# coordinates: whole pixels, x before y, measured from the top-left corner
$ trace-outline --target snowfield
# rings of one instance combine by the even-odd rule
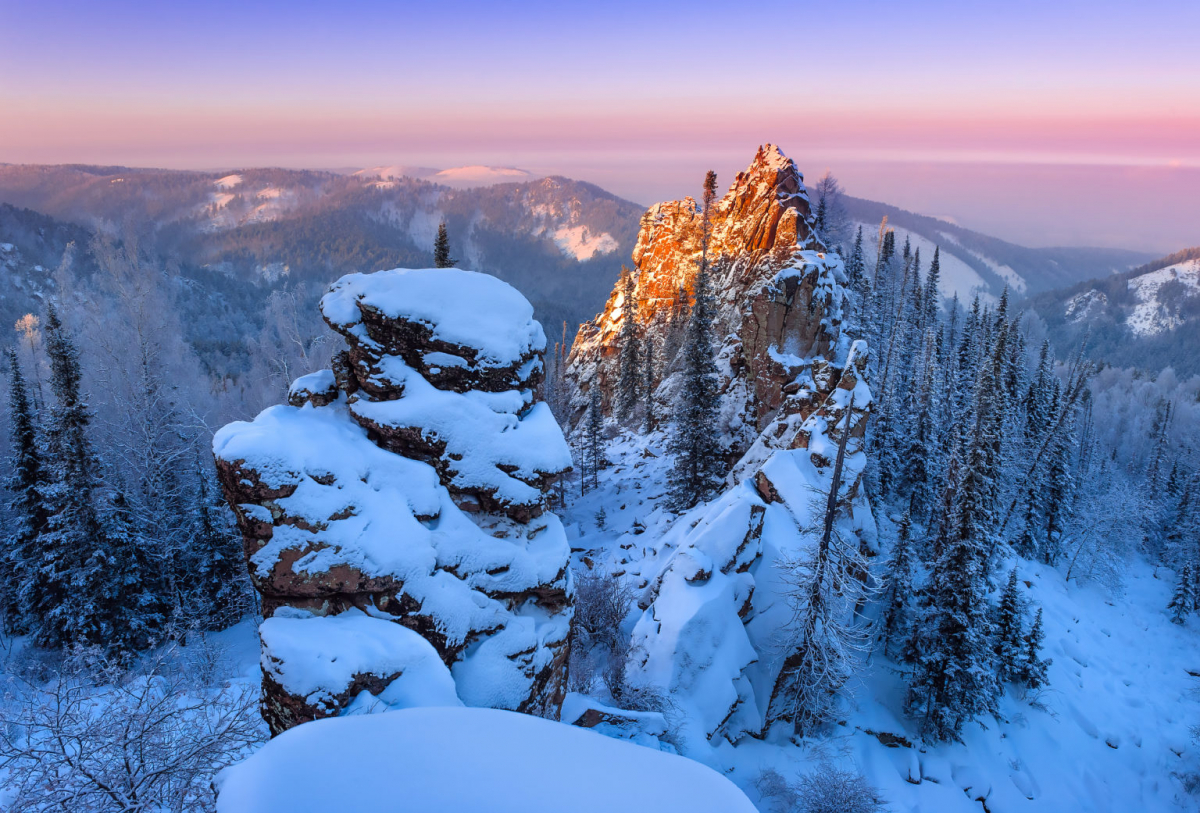
[[[730,781],[698,763],[577,728],[513,712],[473,708],[419,708],[365,716],[332,718],[301,725],[272,740],[251,758],[222,772],[216,780],[219,790],[218,813],[327,813],[352,810],[379,813],[524,813],[542,810],[561,810],[576,813],[616,813],[620,811],[687,811],[691,813],[754,813],[755,807]]]

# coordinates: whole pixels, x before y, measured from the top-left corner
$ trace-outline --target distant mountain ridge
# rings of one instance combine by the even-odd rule
[[[112,233],[134,232],[161,257],[248,285],[299,285],[322,289],[343,273],[395,267],[432,265],[432,246],[439,222],[446,220],[453,254],[463,268],[486,269],[526,292],[552,333],[565,321],[570,328],[594,314],[631,252],[643,208],[587,183],[560,177],[492,184],[512,171],[532,178],[525,170],[469,166],[450,179],[463,189],[379,169],[351,175],[309,170],[251,169],[229,172],[200,172],[75,165],[49,166],[4,165],[0,167],[0,202],[46,214],[60,221]]]
[[[37,310],[67,242],[76,242],[76,262],[86,264],[88,231],[137,234],[144,250],[178,266],[189,280],[187,294],[211,337],[192,337],[234,354],[238,334],[259,317],[249,304],[262,298],[261,289],[287,287],[313,299],[343,272],[432,265],[432,244],[440,221],[448,223],[452,254],[463,268],[488,270],[526,293],[551,336],[560,337],[564,321],[569,343],[577,326],[601,310],[622,265],[630,262],[644,208],[588,183],[555,176],[535,179],[524,170],[501,167],[460,167],[450,171],[424,167],[391,166],[348,172],[259,168],[204,172],[107,166],[0,164],[0,203],[17,207],[0,219],[0,242],[15,246],[1,261],[10,273],[3,286],[0,313]],[[845,196],[848,220],[863,227],[867,258],[873,257],[880,219],[886,215],[901,245],[907,237],[920,250],[925,271],[936,246],[941,248],[942,294],[995,300],[1007,284],[1018,297],[1032,295],[1127,271],[1155,258],[1142,252],[1083,248],[1031,249],[883,203]],[[34,212],[51,219],[33,228]],[[521,173],[530,179],[496,183]],[[38,229],[48,229],[52,239],[37,238]]]

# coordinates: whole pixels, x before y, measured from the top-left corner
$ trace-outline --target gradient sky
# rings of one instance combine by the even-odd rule
[[[895,203],[1025,243],[1115,245],[1163,251],[1200,243],[1200,2],[1196,0],[945,2],[706,2],[356,2],[184,0],[0,0],[0,162],[79,162],[200,168],[260,165],[340,167],[402,163],[444,167],[472,163],[511,165],[583,178],[643,204],[691,192],[710,165],[728,179],[764,140],[778,142],[812,179],[830,167],[853,193]]]

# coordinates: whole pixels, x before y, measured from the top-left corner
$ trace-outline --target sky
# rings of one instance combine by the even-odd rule
[[[97,163],[206,169],[269,166],[336,168],[400,164],[446,167],[468,164],[515,166],[588,180],[642,204],[692,193],[708,167],[730,180],[763,141],[778,143],[811,180],[830,169],[853,194],[891,203],[1030,245],[1108,245],[1162,252],[1200,243],[1200,7],[1198,0],[1040,0],[776,2],[560,2],[230,0],[0,0],[0,163]]]

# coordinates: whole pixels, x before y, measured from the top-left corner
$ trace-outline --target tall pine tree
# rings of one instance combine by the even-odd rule
[[[682,373],[682,385],[676,400],[668,449],[675,459],[668,477],[671,503],[676,510],[685,510],[710,497],[720,488],[724,472],[720,443],[716,434],[719,400],[712,331],[716,314],[714,298],[710,288],[708,249],[711,236],[711,219],[716,193],[716,175],[711,170],[705,180],[702,215],[703,230],[701,259],[694,286],[694,298],[684,339]]]
[[[46,507],[46,480],[35,417],[26,384],[16,352],[10,347],[7,353],[9,366],[12,449],[9,461],[10,475],[4,485],[12,499],[8,507],[10,519],[3,538],[2,562],[5,572],[0,590],[4,628],[10,634],[28,632],[31,621],[31,603],[40,586],[36,577],[40,552],[40,537],[45,531],[48,518]]]
[[[457,260],[451,257],[447,226],[443,219],[439,225],[434,245],[434,260],[435,268],[450,268],[456,266]]]
[[[619,369],[614,412],[619,422],[628,420],[638,402],[641,393],[643,372],[640,360],[641,354],[635,281],[632,272],[626,267],[622,267],[622,323],[618,338],[619,346]]]

